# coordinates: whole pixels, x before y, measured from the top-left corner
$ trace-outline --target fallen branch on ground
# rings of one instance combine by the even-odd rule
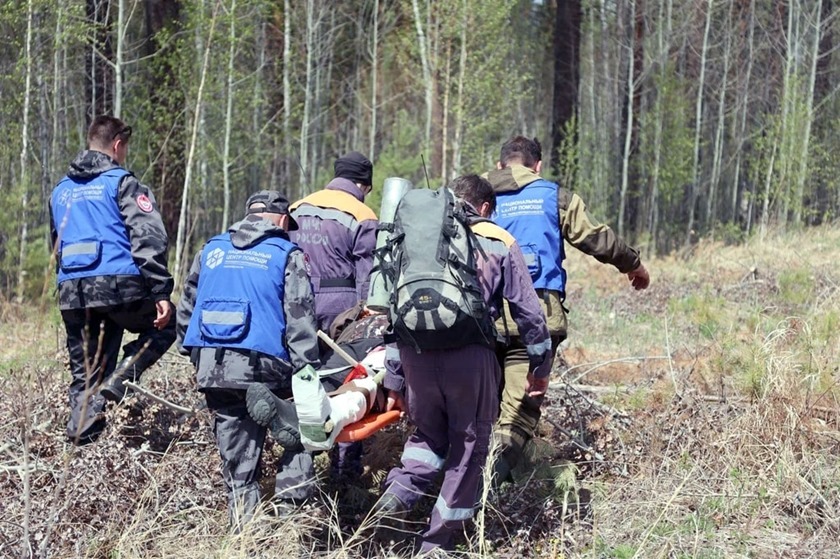
[[[174,410],[189,415],[195,415],[196,411],[194,409],[180,406],[171,402],[161,397],[156,395],[147,389],[140,386],[130,381],[126,381],[124,384],[131,389],[149,398]]]
[[[592,366],[574,378],[571,382],[574,383],[578,381],[589,373],[603,367],[611,364],[627,362],[636,362],[648,360],[671,360],[670,356],[667,355],[663,356],[634,356],[618,358],[596,363],[585,363],[576,365],[568,368],[564,373],[566,376],[570,372],[576,369],[591,365]]]

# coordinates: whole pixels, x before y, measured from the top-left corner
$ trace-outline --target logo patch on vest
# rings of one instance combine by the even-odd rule
[[[146,213],[152,212],[154,208],[152,203],[150,199],[144,194],[140,194],[136,199],[136,203],[140,210]]]
[[[67,206],[72,192],[70,188],[63,188],[57,197],[57,204],[61,206]]]
[[[219,248],[217,248],[208,253],[206,258],[205,263],[208,268],[213,269],[223,262],[225,255],[225,251]]]

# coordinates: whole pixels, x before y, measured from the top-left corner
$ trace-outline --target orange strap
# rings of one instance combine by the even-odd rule
[[[374,414],[368,415],[360,420],[345,427],[335,440],[338,442],[353,442],[362,440],[370,436],[381,429],[396,422],[400,418],[401,410],[393,410],[378,414]]]
[[[320,190],[294,203],[290,206],[290,210],[294,211],[302,204],[307,204],[324,208],[333,208],[351,215],[358,221],[377,219],[374,211],[348,193],[338,190]]]

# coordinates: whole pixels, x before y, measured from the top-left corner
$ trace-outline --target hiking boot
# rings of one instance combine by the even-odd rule
[[[257,424],[267,427],[276,441],[286,449],[292,450],[301,447],[300,435],[296,410],[293,403],[279,398],[265,384],[257,383],[249,386],[246,395],[246,404],[249,415]]]

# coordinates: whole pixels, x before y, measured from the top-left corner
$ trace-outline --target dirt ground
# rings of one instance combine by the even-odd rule
[[[460,541],[458,555],[476,557],[836,557],[840,552],[840,445],[837,366],[840,274],[833,267],[840,253],[840,230],[771,236],[736,248],[705,240],[685,254],[647,261],[653,281],[650,290],[636,294],[617,271],[569,251],[569,338],[558,355],[539,435],[529,449],[529,460],[514,471],[515,482],[484,496],[477,519]],[[50,303],[34,309],[3,305],[0,333],[0,524],[0,557],[346,557],[407,556],[411,550],[384,547],[361,530],[387,470],[396,463],[409,426],[394,426],[365,441],[365,472],[359,479],[331,479],[327,454],[318,459],[323,494],[317,504],[289,519],[263,515],[244,534],[228,534],[224,494],[210,418],[186,360],[173,352],[147,373],[141,384],[170,401],[197,410],[193,416],[180,413],[138,394],[108,412],[109,428],[97,443],[76,449],[64,440],[67,374],[60,321]],[[412,526],[421,526],[434,502],[431,498],[411,514]],[[268,442],[264,470],[267,478],[282,451]]]

